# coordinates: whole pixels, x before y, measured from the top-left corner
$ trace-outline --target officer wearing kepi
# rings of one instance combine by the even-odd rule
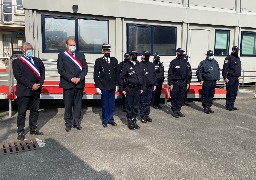
[[[121,76],[122,71],[124,66],[129,60],[129,53],[125,53],[124,56],[124,60],[123,61],[119,63],[118,68],[120,76]],[[125,96],[122,92],[122,106],[123,112],[127,111],[125,109]]]
[[[206,55],[207,56],[205,60],[201,61],[197,69],[197,72],[196,72],[198,80],[202,85],[202,105],[206,114],[214,113],[214,112],[211,108],[214,95],[215,91],[216,83],[219,81],[220,77],[220,70],[218,62],[214,59],[214,55],[213,51],[209,50]]]
[[[136,119],[138,112],[140,97],[141,94],[143,90],[144,80],[143,71],[138,61],[137,60],[137,52],[133,51],[130,54],[130,61],[127,62],[124,66],[121,74],[119,90],[126,96],[126,106],[125,104],[126,109],[127,123],[129,129],[132,130],[141,128],[137,125],[136,121],[138,121]]]
[[[115,94],[116,86],[118,85],[119,77],[118,66],[118,62],[116,58],[114,57],[110,57],[111,47],[109,44],[103,44],[102,49],[104,56],[100,58],[96,59],[94,67],[94,80],[96,89],[99,94],[101,94],[102,104],[102,126],[105,128],[109,124],[113,126],[118,126],[115,122],[113,117],[115,112]]]
[[[226,99],[226,109],[230,111],[238,110],[234,105],[236,99],[239,83],[239,79],[241,75],[241,62],[238,54],[239,50],[240,49],[236,46],[235,45],[232,49],[232,51],[231,55],[226,57],[224,63],[222,73],[223,78],[226,84],[226,92],[227,90]]]
[[[150,112],[150,105],[152,97],[153,90],[157,89],[156,88],[157,82],[157,77],[156,77],[154,64],[151,62],[149,62],[150,57],[150,53],[147,51],[143,51],[142,54],[142,61],[140,62],[140,66],[143,71],[143,73],[145,81],[145,86],[143,89],[143,93],[141,94],[140,103],[140,112],[141,122],[143,123],[152,122],[152,120],[149,116]]]
[[[160,57],[157,53],[154,55],[154,59],[153,63],[155,67],[155,72],[157,79],[158,83],[156,87],[156,90],[154,92],[153,107],[156,109],[162,109],[162,106],[160,106],[160,99],[162,87],[165,77],[164,79],[164,67],[162,62],[160,62]]]
[[[185,55],[181,53],[177,53],[177,57],[173,60],[170,63],[168,73],[168,84],[170,88],[171,93],[170,91],[172,101],[172,105],[173,117],[177,118],[181,117],[185,117],[186,116],[182,113],[180,111],[184,101],[185,95],[189,85],[188,75],[188,71],[187,62],[183,60],[184,56]],[[180,50],[181,52],[185,52],[181,49]]]

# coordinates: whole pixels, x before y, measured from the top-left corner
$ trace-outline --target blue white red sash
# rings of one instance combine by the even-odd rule
[[[34,64],[32,63],[31,62],[28,58],[29,57],[23,56],[22,56],[18,59],[20,60],[24,63],[35,73],[38,78],[40,78],[40,71],[36,68]]]
[[[64,54],[73,64],[75,64],[76,67],[81,71],[82,71],[82,65],[79,60],[76,59],[69,51],[65,51]]]

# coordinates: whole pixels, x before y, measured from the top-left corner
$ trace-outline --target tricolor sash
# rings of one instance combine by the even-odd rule
[[[81,71],[82,71],[82,65],[79,60],[76,59],[69,51],[65,51],[64,54],[68,59],[69,60],[74,64],[75,64],[76,67]]]
[[[38,78],[40,78],[40,72],[34,64],[30,61],[28,57],[24,56],[22,56],[18,59],[20,60],[25,64],[35,73]]]

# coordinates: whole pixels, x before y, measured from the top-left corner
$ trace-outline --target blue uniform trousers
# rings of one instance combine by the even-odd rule
[[[202,104],[203,108],[210,108],[212,105],[214,94],[215,93],[216,81],[204,81],[203,85],[202,86]]]
[[[149,116],[150,112],[150,105],[152,97],[153,90],[153,86],[151,85],[152,86],[147,86],[145,87],[147,88],[143,89],[143,93],[141,94],[140,103],[140,117],[143,118],[147,118]]]
[[[172,104],[172,108],[171,108],[173,112],[178,111],[180,111],[184,101],[186,93],[186,86],[187,86],[185,81],[181,81],[183,82],[174,82],[173,84],[173,88],[171,92],[170,92]]]
[[[226,108],[232,107],[233,109],[234,105],[234,101],[235,102],[238,90],[239,82],[238,77],[229,77],[229,79],[228,77],[229,81],[226,85],[226,92],[227,90],[226,99]]]
[[[102,102],[102,123],[105,124],[114,122],[114,118],[113,118],[115,111],[115,90],[101,90],[102,94],[101,96]]]

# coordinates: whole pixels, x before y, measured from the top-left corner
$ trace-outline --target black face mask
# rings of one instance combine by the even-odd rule
[[[149,61],[150,56],[147,56],[147,54],[144,58],[145,61]]]
[[[105,53],[104,56],[108,58],[110,57],[110,53]]]
[[[233,52],[234,56],[238,57],[238,51],[235,51]]]
[[[128,62],[129,58],[127,57],[125,57],[124,60],[124,62]]]
[[[179,54],[176,56],[180,59],[183,59],[183,54]]]

